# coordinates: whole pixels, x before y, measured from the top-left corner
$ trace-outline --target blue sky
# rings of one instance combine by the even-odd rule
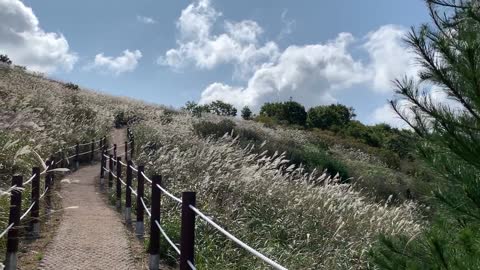
[[[400,38],[409,28],[428,21],[428,16],[423,0],[374,0],[362,1],[350,0],[328,1],[309,0],[301,1],[222,1],[218,0],[174,1],[62,1],[58,0],[34,1],[0,0],[0,53],[7,53],[13,61],[65,81],[71,81],[88,88],[179,107],[189,100],[207,102],[219,98],[240,107],[246,105],[256,109],[264,102],[292,98],[308,106],[339,102],[355,107],[359,120],[366,123],[387,122],[395,124],[395,120],[385,103],[393,94],[389,81],[398,76],[416,73],[411,53],[403,47]]]

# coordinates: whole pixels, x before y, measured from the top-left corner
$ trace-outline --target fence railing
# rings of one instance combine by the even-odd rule
[[[142,164],[137,167],[133,165],[133,146],[134,138],[130,129],[127,129],[127,136],[131,144],[131,149],[130,158],[128,158],[128,148],[125,148],[126,163],[122,162],[121,156],[116,156],[116,153],[110,154],[105,150],[102,155],[100,170],[100,182],[102,186],[104,185],[105,173],[108,173],[108,187],[113,190],[113,179],[115,179],[115,201],[118,210],[122,209],[122,186],[125,186],[125,220],[127,224],[131,224],[132,195],[136,197],[136,206],[135,213],[136,217],[135,232],[139,238],[144,238],[144,216],[146,215],[150,218],[149,227],[150,231],[149,236],[149,244],[148,248],[149,258],[149,269],[158,269],[159,264],[160,244],[160,235],[164,238],[171,247],[179,256],[180,270],[195,269],[195,224],[197,216],[203,221],[210,225],[225,236],[250,253],[275,269],[286,270],[286,268],[253,248],[230,233],[215,222],[211,218],[196,207],[196,192],[187,191],[183,192],[181,198],[175,196],[164,187],[162,183],[162,176],[157,174],[153,175],[150,179],[145,173],[145,168]],[[181,215],[180,244],[175,244],[165,231],[161,225],[161,203],[162,193],[168,198],[181,205]],[[145,202],[145,183],[148,183],[150,187],[150,196],[149,200],[151,204],[149,208]],[[136,171],[137,186],[135,191],[132,184],[134,176]],[[122,178],[122,168],[125,168],[126,173],[124,178]],[[109,165],[107,169],[107,161]]]
[[[0,238],[7,236],[5,269],[10,270],[17,269],[17,256],[22,229],[21,224],[24,219],[30,216],[27,227],[29,232],[29,237],[33,239],[40,237],[40,208],[42,204],[45,210],[45,216],[48,217],[52,210],[52,203],[51,196],[55,183],[55,172],[65,172],[70,171],[69,166],[78,169],[80,162],[93,162],[96,154],[100,153],[100,149],[106,149],[107,141],[106,137],[84,143],[78,143],[72,146],[66,147],[50,156],[44,163],[42,160],[43,170],[37,166],[32,168],[32,175],[23,183],[24,178],[21,174],[12,176],[12,186],[6,190],[10,195],[10,202],[8,226],[0,233]],[[31,191],[30,205],[22,214],[22,195],[29,184]],[[44,177],[43,186],[42,192],[41,180],[42,176]],[[98,142],[98,148],[94,147]]]

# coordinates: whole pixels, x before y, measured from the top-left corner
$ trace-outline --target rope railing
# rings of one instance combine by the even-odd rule
[[[144,208],[144,209],[149,217],[151,217],[151,213],[145,203],[142,197],[140,197],[140,200]]]
[[[35,202],[33,202],[30,206],[20,218],[20,220],[23,220],[33,208],[33,207],[35,204]]]
[[[180,251],[178,248],[168,236],[163,229],[157,220],[155,220],[155,222],[160,231],[166,240],[176,252],[177,252],[179,256],[181,252]]]
[[[22,184],[25,185],[26,185],[30,183],[37,175],[35,174],[33,174],[30,179],[29,179],[24,183]]]
[[[212,220],[199,210],[195,207],[189,204],[189,208],[193,211],[205,221],[211,225],[219,231],[228,238],[236,243],[240,246],[248,251],[255,256],[259,258],[276,269],[284,270],[288,269],[284,267],[257,251],[224,229]]]
[[[6,234],[7,234],[10,229],[14,226],[14,223],[12,223],[0,234],[0,238],[1,238]]]
[[[161,186],[157,184],[156,186],[164,193],[172,199],[177,202],[181,204],[182,202],[182,200],[180,198],[176,197],[169,192],[165,189],[161,187]]]

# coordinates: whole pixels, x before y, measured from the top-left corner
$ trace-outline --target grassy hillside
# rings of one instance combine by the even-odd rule
[[[136,139],[136,164],[146,164],[147,174],[162,173],[167,188],[177,195],[186,190],[197,191],[197,206],[210,215],[232,233],[290,269],[364,269],[368,267],[367,252],[377,238],[378,233],[414,235],[423,229],[424,222],[420,209],[414,202],[405,201],[395,204],[379,203],[370,195],[379,193],[364,190],[370,185],[373,191],[380,184],[388,188],[393,174],[404,181],[410,181],[406,174],[391,169],[366,151],[339,143],[331,144],[323,134],[280,128],[268,128],[259,123],[234,119],[225,130],[213,124],[223,122],[224,118],[208,115],[198,118],[186,113],[123,98],[117,98],[86,90],[75,90],[65,84],[17,71],[2,69],[0,73],[0,127],[0,185],[9,187],[11,175],[16,172],[28,174],[32,165],[39,164],[31,150],[38,152],[42,157],[67,145],[105,135],[117,123],[130,123]],[[199,221],[197,233],[197,269],[269,269],[264,264],[236,246],[207,225]],[[163,203],[162,224],[175,241],[179,242],[179,207],[166,199]],[[352,181],[329,175],[318,169],[316,164],[327,164],[338,169],[345,165],[346,177],[353,177]],[[7,227],[6,196],[2,196],[0,227]],[[175,257],[173,252],[163,247],[163,258],[173,263]],[[361,184],[360,175],[364,180],[363,189],[349,183]],[[308,160],[307,164],[300,164],[302,160]]]

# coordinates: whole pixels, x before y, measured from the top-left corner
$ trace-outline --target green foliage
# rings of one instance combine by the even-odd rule
[[[73,83],[68,83],[64,85],[66,86],[65,87],[72,90],[78,91],[80,89],[79,86]]]
[[[237,112],[237,109],[233,107],[233,105],[224,102],[220,100],[219,100],[209,103],[211,104],[200,105],[192,101],[188,101],[184,107],[182,108],[183,110],[188,112],[197,117],[199,117],[204,113],[211,113],[216,114],[222,116],[236,116]]]
[[[252,117],[252,112],[248,106],[244,106],[241,111],[241,115],[244,120],[250,120]]]
[[[422,25],[420,30],[412,29],[406,39],[407,43],[417,54],[421,68],[420,76],[423,85],[409,78],[396,81],[397,93],[402,102],[397,100],[391,102],[393,108],[415,131],[421,139],[418,150],[420,156],[438,175],[433,181],[434,191],[435,220],[423,234],[411,239],[406,237],[385,235],[378,246],[371,251],[372,260],[379,268],[388,269],[480,269],[480,184],[479,180],[480,170],[480,132],[480,95],[478,84],[480,45],[480,8],[478,1],[426,0],[434,25]],[[437,86],[437,89],[453,100],[449,103],[435,101],[430,97],[431,90],[424,84]],[[392,147],[396,147],[397,142],[392,143]],[[404,104],[410,105],[406,110]]]
[[[6,55],[0,54],[0,63],[4,63],[8,65],[11,65],[12,63],[12,62],[8,56]]]
[[[275,119],[278,123],[283,124],[295,125],[304,126],[306,122],[307,116],[304,106],[294,101],[291,100],[286,102],[280,102],[266,103],[261,107],[260,111],[260,115],[264,117],[269,117]]]
[[[217,123],[212,122],[208,121],[201,121],[192,125],[194,129],[197,134],[203,137],[213,136],[217,138],[221,137],[227,133],[231,133],[232,131],[235,127],[235,123],[231,120],[227,119],[223,119],[223,120]]]
[[[218,101],[214,101],[207,105],[210,111],[210,112],[221,116],[236,116],[237,114],[237,109],[230,104],[224,102],[220,100],[216,100]]]
[[[356,116],[352,107],[347,107],[341,104],[333,104],[326,106],[318,106],[310,108],[308,112],[307,122],[307,126],[311,128],[329,129],[333,127],[342,127],[349,123],[352,119]]]

